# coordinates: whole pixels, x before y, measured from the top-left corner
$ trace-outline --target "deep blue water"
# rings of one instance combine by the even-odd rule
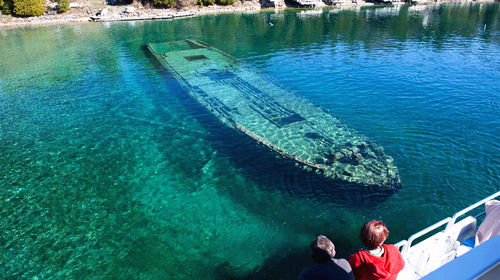
[[[264,11],[259,13],[213,15],[174,20],[34,27],[0,30],[0,274],[7,278],[120,278],[161,279],[294,279],[310,262],[307,245],[319,233],[329,236],[337,246],[338,256],[345,257],[362,245],[357,238],[360,226],[369,219],[384,219],[391,232],[389,243],[397,241],[500,189],[500,4],[465,4],[425,6],[370,7],[357,10],[325,9],[319,16],[301,16],[300,10]],[[353,198],[332,188],[325,191],[312,183],[305,186],[296,184],[302,175],[248,139],[224,133],[212,118],[195,104],[169,72],[159,66],[144,48],[145,43],[178,40],[188,38],[203,40],[277,80],[295,93],[328,110],[352,128],[383,146],[399,167],[403,189],[383,201],[370,202],[371,196]]]

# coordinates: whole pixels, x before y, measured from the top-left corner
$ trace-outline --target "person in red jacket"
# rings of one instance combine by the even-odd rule
[[[389,245],[383,244],[389,235],[389,231],[383,222],[379,220],[372,220],[364,224],[360,232],[360,238],[362,242],[366,247],[351,255],[349,259],[349,263],[353,269],[354,275],[356,280],[373,280],[378,279],[391,280],[395,280],[398,273],[404,268],[404,261],[400,252],[394,245]]]

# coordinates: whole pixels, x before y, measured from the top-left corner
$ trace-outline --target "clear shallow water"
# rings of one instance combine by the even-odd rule
[[[31,277],[85,278],[204,279],[293,279],[309,263],[308,242],[319,232],[333,238],[339,255],[345,257],[361,245],[357,237],[360,226],[368,219],[382,218],[391,229],[390,242],[395,242],[500,188],[500,47],[499,4],[467,4],[396,8],[382,7],[350,11],[326,10],[318,17],[298,17],[295,10],[247,14],[207,16],[171,21],[73,25],[0,30],[0,251],[0,274],[8,278]],[[352,128],[381,144],[398,165],[404,188],[382,203],[368,203],[370,197],[353,199],[334,190],[318,192],[314,182],[304,186],[295,183],[301,175],[242,137],[226,136],[204,111],[194,105],[168,72],[161,69],[144,50],[145,43],[185,39],[201,39],[272,76],[298,94],[332,112]]]

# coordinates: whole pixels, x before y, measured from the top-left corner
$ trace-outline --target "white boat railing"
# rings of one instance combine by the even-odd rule
[[[453,226],[457,219],[459,217],[474,209],[499,196],[500,196],[500,192],[498,192],[494,194],[489,196],[478,202],[456,213],[452,216],[452,221],[449,223],[448,224],[445,230],[446,231]]]
[[[452,218],[448,217],[449,218],[444,219],[439,222],[420,231],[410,236],[401,250],[402,254],[405,254],[407,251],[411,246],[414,240],[438,228],[451,221]]]
[[[500,191],[499,191],[463,209],[456,213],[452,217],[448,217],[435,224],[428,227],[412,235],[406,240],[400,241],[394,245],[398,247],[403,255],[404,256],[412,246],[413,241],[418,238],[430,232],[431,232],[444,225],[447,225],[443,233],[447,233],[453,226],[456,222],[457,218],[463,215],[493,199],[500,196]]]

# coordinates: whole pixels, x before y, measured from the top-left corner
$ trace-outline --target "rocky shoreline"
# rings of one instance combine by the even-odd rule
[[[132,13],[126,12],[126,8],[131,6],[117,6],[103,5],[95,2],[89,5],[78,4],[77,8],[73,8],[68,12],[61,14],[44,15],[37,17],[20,18],[7,15],[0,15],[0,28],[16,27],[34,25],[42,25],[72,23],[79,23],[96,21],[100,22],[119,21],[131,21],[144,20],[167,19],[208,14],[258,11],[264,8],[260,1],[255,0],[238,2],[230,6],[222,6],[214,5],[206,7],[194,7],[179,9],[172,8],[170,9],[158,9],[146,8],[139,4],[134,7]],[[332,2],[332,6],[338,6],[342,7],[349,6],[360,6],[373,5],[373,3],[369,3],[362,1],[352,2],[342,1]],[[458,1],[440,0],[431,0],[421,4],[434,4],[454,2],[495,2],[495,0]],[[98,11],[103,9],[107,10],[105,15],[95,16]],[[393,4],[404,4],[404,2],[393,2]]]
[[[7,15],[0,15],[0,28],[18,27],[32,25],[43,25],[69,23],[79,23],[97,21],[101,22],[110,21],[126,21],[143,20],[166,19],[209,14],[257,11],[261,9],[261,4],[257,1],[253,0],[235,4],[230,6],[220,6],[214,5],[206,7],[195,7],[180,9],[170,8],[172,9],[158,9],[146,8],[139,5],[134,7],[134,13],[129,13],[125,12],[125,8],[131,6],[118,6],[102,5],[101,8],[96,8],[97,5],[89,6],[81,6],[72,9],[68,12],[62,14],[44,15],[37,17],[30,17],[26,18],[14,17]],[[107,9],[106,14],[101,16],[94,15],[103,9]]]

